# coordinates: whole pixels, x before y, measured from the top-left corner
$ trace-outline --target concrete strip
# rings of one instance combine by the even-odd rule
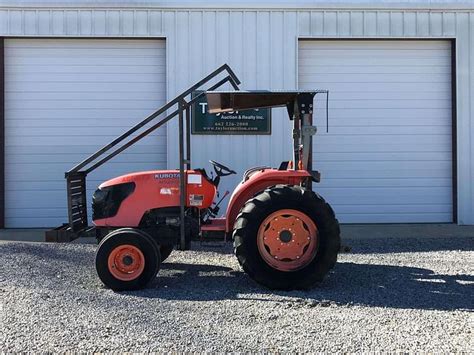
[[[434,238],[467,237],[474,237],[474,226],[462,226],[454,224],[346,224],[341,226],[341,236],[343,240],[348,239],[357,239],[404,238]]]
[[[355,239],[369,239],[392,238],[444,238],[467,237],[474,237],[474,226],[461,226],[453,224],[345,224],[341,226],[341,232],[342,240]],[[37,242],[44,242],[44,233],[47,229],[4,229],[0,231],[0,240]],[[96,243],[95,238],[81,238],[73,243]]]

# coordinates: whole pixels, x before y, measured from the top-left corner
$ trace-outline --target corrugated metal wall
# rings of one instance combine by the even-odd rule
[[[5,8],[0,10],[0,35],[6,36],[137,37],[166,37],[168,77],[167,93],[170,98],[209,71],[225,61],[231,64],[243,82],[243,88],[272,89],[297,89],[297,38],[457,38],[457,99],[458,203],[458,221],[462,224],[474,224],[474,144],[470,142],[474,135],[474,125],[471,120],[474,114],[474,78],[474,14],[467,11],[439,11],[391,10],[381,11],[356,9],[340,11],[333,9],[327,11],[285,10],[201,10],[93,9],[61,9]],[[257,164],[277,164],[282,158],[290,155],[288,122],[281,111],[274,113],[273,136],[228,136],[206,137],[193,136],[193,158],[195,166],[201,166],[210,158],[230,164],[241,172],[246,167]],[[169,125],[168,139],[169,167],[177,166],[176,142],[173,138],[176,125]],[[228,181],[228,189],[237,181]]]

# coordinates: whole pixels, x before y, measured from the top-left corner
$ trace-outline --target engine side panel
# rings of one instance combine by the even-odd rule
[[[117,213],[111,217],[92,221],[96,226],[111,227],[137,227],[143,216],[148,210],[169,207],[179,206],[180,202],[179,181],[179,170],[166,170],[164,171],[151,171],[135,173],[122,176],[112,179],[100,185],[99,189],[119,184],[131,182],[135,182],[135,188],[132,194],[125,198],[121,203]],[[201,171],[189,170],[186,173],[186,194],[186,206],[200,209],[204,209],[210,207],[216,195],[216,187],[202,175]]]
[[[231,232],[235,221],[238,214],[245,202],[259,192],[270,186],[280,184],[297,185],[307,178],[312,176],[305,170],[288,170],[266,169],[262,169],[251,174],[249,178],[238,185],[234,191],[230,199],[226,213],[226,232]]]

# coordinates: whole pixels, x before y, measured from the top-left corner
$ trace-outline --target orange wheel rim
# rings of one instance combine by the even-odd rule
[[[124,244],[113,249],[109,255],[108,260],[108,268],[111,274],[117,279],[123,281],[132,281],[139,277],[143,272],[145,265],[145,259],[141,250],[135,246],[126,244]]]
[[[282,271],[296,271],[308,265],[314,258],[316,254],[318,241],[318,231],[316,225],[308,215],[297,210],[289,209],[283,209],[270,214],[262,223],[258,231],[257,242],[259,253],[267,264],[276,269]]]

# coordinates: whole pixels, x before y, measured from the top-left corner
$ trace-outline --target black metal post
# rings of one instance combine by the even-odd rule
[[[303,168],[311,174],[312,174],[312,146],[313,148],[312,139],[313,141],[312,135],[309,135],[308,132],[304,132],[303,140],[309,142],[307,149],[308,152],[307,157],[303,157],[307,160],[303,162]],[[313,119],[312,110],[311,106],[311,113],[307,113],[302,115],[302,127],[306,128],[308,127],[312,127]],[[312,179],[311,177],[306,180],[305,188],[312,190]]]
[[[185,184],[186,176],[185,178],[184,159],[184,148],[183,115],[183,111],[185,108],[185,102],[181,101],[179,103],[179,112],[178,116],[179,124],[179,160],[180,182],[180,249],[185,251],[186,247],[185,224],[185,209],[186,197]]]
[[[186,157],[187,169],[191,169],[191,123],[190,112],[192,105],[187,105],[186,110]]]
[[[301,135],[300,124],[300,117],[299,108],[296,101],[295,100],[294,106],[293,129],[293,162],[294,164],[293,169],[298,171],[298,167],[300,159],[300,139]]]

